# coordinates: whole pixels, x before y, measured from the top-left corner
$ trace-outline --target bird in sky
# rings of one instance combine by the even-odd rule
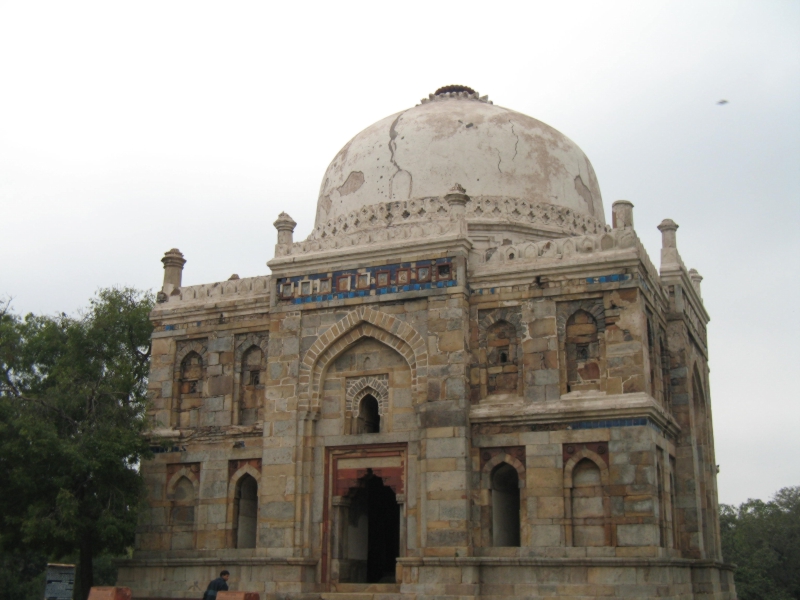
[[[728,104],[728,101],[724,99],[722,99],[715,104],[719,105],[723,105]]]

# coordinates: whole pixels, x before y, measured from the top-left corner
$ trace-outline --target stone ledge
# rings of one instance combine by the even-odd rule
[[[301,566],[316,567],[320,559],[315,558],[295,557],[229,557],[224,558],[218,557],[176,558],[163,558],[123,559],[115,560],[114,564],[119,568],[154,567],[218,566],[222,563],[229,566]]]
[[[634,393],[630,394],[610,395],[601,394],[570,398],[564,397],[558,400],[525,404],[477,405],[470,410],[470,423],[491,423],[516,424],[552,423],[585,420],[604,420],[643,417],[648,417],[672,435],[678,435],[680,428],[673,418],[665,413],[652,397],[645,393]]]
[[[418,300],[434,296],[452,296],[469,293],[468,288],[462,285],[457,285],[451,287],[433,288],[425,290],[388,293],[375,296],[368,296],[326,300],[300,304],[280,304],[272,307],[271,314],[298,312],[305,310],[315,310],[327,308],[346,308],[351,310],[355,307],[372,304],[395,303],[399,301]]]
[[[364,266],[369,265],[378,266],[392,261],[399,262],[410,262],[449,255],[466,256],[472,247],[472,241],[457,234],[449,234],[431,238],[399,239],[368,246],[347,246],[305,254],[274,258],[267,263],[272,272],[272,276],[276,279],[312,269],[316,272],[324,272],[328,270],[342,270],[354,268],[352,265]],[[402,260],[396,259],[402,256]]]
[[[596,567],[677,567],[700,568],[715,568],[733,572],[737,566],[719,561],[676,558],[615,558],[607,557],[559,558],[527,557],[399,557],[397,562],[404,567],[505,567],[513,566],[528,567],[536,566],[543,567],[573,567],[577,566]]]
[[[252,425],[205,426],[203,427],[178,429],[174,428],[160,428],[151,430],[145,435],[152,444],[164,443],[170,443],[178,445],[192,443],[222,441],[226,442],[235,441],[241,438],[259,437],[263,436],[263,421]]]

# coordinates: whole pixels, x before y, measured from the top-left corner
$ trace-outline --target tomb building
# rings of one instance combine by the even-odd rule
[[[526,115],[498,106],[465,86],[449,86],[358,133],[334,158],[322,180],[314,229],[304,241],[294,241],[295,222],[284,212],[276,219],[277,241],[269,275],[184,287],[184,256],[175,248],[164,255],[164,283],[151,317],[154,326],[150,379],[153,458],[141,465],[148,491],[132,558],[120,563],[119,584],[131,587],[135,598],[197,598],[220,569],[229,569],[233,589],[256,592],[266,599],[454,600],[604,597],[734,599],[733,573],[721,557],[706,327],[709,320],[701,295],[701,276],[683,264],[676,241],[677,223],[663,220],[660,268],[655,267],[635,233],[632,202],[616,200],[608,226],[597,179],[586,155],[562,133]]]

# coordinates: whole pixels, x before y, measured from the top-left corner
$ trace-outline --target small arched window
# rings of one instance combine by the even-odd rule
[[[204,371],[203,358],[196,352],[192,351],[185,356],[181,363],[178,386],[179,394],[177,405],[176,423],[179,428],[191,428],[200,426],[200,412],[202,403]]]
[[[181,373],[180,392],[182,397],[194,397],[200,395],[203,375],[203,361],[199,354],[195,352],[190,352],[183,360],[181,364]]]
[[[239,480],[236,487],[235,504],[236,548],[255,548],[256,544],[258,497],[258,485],[255,479],[249,475],[243,475]]]
[[[264,387],[262,383],[262,371],[263,353],[260,347],[254,345],[243,354],[240,377],[241,385],[241,396],[239,406],[239,425],[249,425],[255,423],[258,419],[258,410]]]
[[[520,500],[519,477],[516,469],[508,463],[501,463],[492,471],[491,478],[492,532],[492,541],[494,547],[520,547]]]
[[[512,393],[518,391],[518,370],[516,357],[518,341],[516,337],[516,331],[513,325],[503,320],[499,320],[486,330],[487,394],[500,393]]]
[[[567,373],[567,391],[598,389],[600,376],[600,350],[597,323],[591,314],[580,309],[570,317],[566,324],[565,349]]]
[[[357,433],[380,433],[380,421],[379,406],[377,400],[371,395],[367,395],[359,402],[358,423]]]

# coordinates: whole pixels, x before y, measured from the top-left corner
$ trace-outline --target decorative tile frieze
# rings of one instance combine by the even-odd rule
[[[339,299],[373,296],[394,293],[451,287],[457,284],[456,270],[451,257],[345,270],[282,278],[277,280],[278,301],[285,303],[301,304]]]

